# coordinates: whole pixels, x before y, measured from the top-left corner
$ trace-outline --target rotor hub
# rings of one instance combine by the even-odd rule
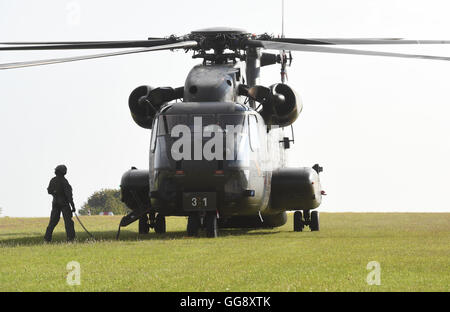
[[[223,64],[229,61],[235,61],[237,58],[242,59],[241,50],[245,49],[245,43],[250,37],[250,33],[242,29],[222,27],[215,27],[213,28],[207,28],[194,31],[190,33],[187,37],[190,40],[194,40],[198,42],[198,47],[195,49],[197,53],[192,57],[197,58],[203,58],[205,62],[209,62],[217,64]],[[226,50],[231,50],[232,52],[226,52]],[[213,52],[207,52],[213,50]]]

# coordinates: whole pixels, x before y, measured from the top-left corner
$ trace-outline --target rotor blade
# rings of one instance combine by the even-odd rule
[[[1,46],[0,51],[27,50],[59,50],[82,49],[105,49],[128,48],[138,48],[151,47],[165,44],[169,44],[177,42],[175,39],[154,39],[150,40],[124,41],[115,41],[81,42],[49,42],[45,43],[41,42],[31,43],[33,42],[16,43],[21,45],[15,47],[13,42],[0,43],[7,46]]]
[[[387,45],[391,44],[395,45],[400,44],[415,44],[419,45],[426,44],[450,44],[450,40],[408,40],[396,38],[321,38],[323,39],[317,38],[304,39],[302,38],[274,38],[269,41],[299,44],[328,45]]]
[[[315,52],[324,53],[341,54],[358,55],[381,56],[391,57],[408,58],[414,58],[436,60],[441,60],[450,61],[450,57],[446,57],[423,55],[409,54],[386,52],[349,49],[330,47],[318,46],[306,45],[287,43],[276,42],[270,41],[249,41],[249,45],[259,46],[267,49],[280,50],[287,50],[307,52]]]
[[[94,44],[115,43],[121,43],[137,42],[141,41],[143,42],[159,40],[167,40],[164,38],[149,37],[148,40],[129,40],[107,41],[56,41],[34,42],[0,42],[0,45],[61,45],[74,44],[72,45],[81,44]]]
[[[35,61],[21,62],[0,64],[0,70],[7,69],[21,68],[25,67],[45,65],[60,63],[91,59],[122,55],[146,52],[163,50],[182,49],[187,49],[192,48],[197,46],[197,41],[186,41],[184,42],[176,43],[147,48],[116,52],[99,54],[91,55],[70,57],[54,59],[38,60]]]

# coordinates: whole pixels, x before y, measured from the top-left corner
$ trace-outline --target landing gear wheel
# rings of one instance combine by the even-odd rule
[[[162,215],[158,213],[155,220],[155,224],[154,228],[156,233],[161,234],[165,233],[166,231],[166,224],[165,217]]]
[[[192,213],[194,214],[189,215],[188,219],[187,228],[187,235],[190,236],[194,236],[198,235],[198,232],[201,225],[200,218],[198,214]]]
[[[318,211],[312,211],[311,214],[311,220],[310,227],[311,231],[319,231],[319,215]]]
[[[217,217],[217,213],[215,212],[208,212],[206,215],[205,220],[206,236],[210,238],[214,238],[218,237],[218,230]]]
[[[139,224],[138,231],[139,229],[139,234],[148,234],[150,229],[149,220],[147,214],[146,214],[140,218],[139,219]]]
[[[303,221],[303,216],[301,211],[295,211],[294,214],[293,218],[294,230],[296,232],[300,232],[302,231],[304,226]]]

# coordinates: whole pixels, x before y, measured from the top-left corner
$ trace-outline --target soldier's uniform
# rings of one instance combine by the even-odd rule
[[[52,234],[54,229],[59,222],[61,213],[62,213],[64,220],[66,233],[68,241],[73,241],[75,237],[74,223],[72,219],[72,212],[75,211],[75,206],[73,202],[72,192],[72,188],[67,180],[64,176],[66,174],[67,170],[65,166],[61,165],[56,168],[55,171],[56,176],[50,180],[47,190],[53,197],[52,208],[49,225],[48,226],[44,238],[48,242],[50,242],[52,238]]]

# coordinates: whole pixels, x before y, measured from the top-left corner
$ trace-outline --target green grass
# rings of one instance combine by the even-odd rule
[[[152,232],[148,235],[137,235],[137,223],[122,230],[120,242],[115,237],[120,217],[95,216],[82,217],[82,221],[98,240],[92,242],[76,222],[77,242],[72,244],[66,243],[62,218],[55,231],[53,244],[43,244],[43,235],[49,218],[0,218],[0,291],[278,291],[450,291],[450,214],[321,213],[321,232],[292,232],[292,214],[286,226],[269,230],[221,230],[219,239],[209,239],[204,237],[190,238],[185,236],[186,218],[167,218],[167,235],[158,235]],[[81,266],[81,286],[69,286],[66,282],[67,271],[66,266],[69,261],[78,261]],[[368,285],[365,278],[369,272],[366,268],[369,261],[379,261],[381,268],[381,285]]]

